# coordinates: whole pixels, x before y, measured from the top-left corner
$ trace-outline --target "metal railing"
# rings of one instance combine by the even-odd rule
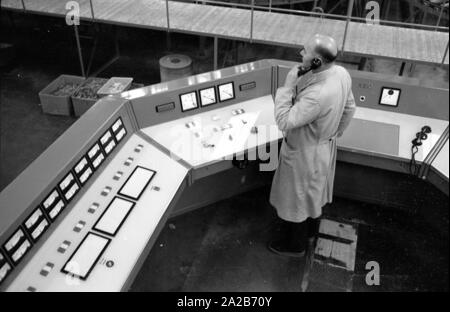
[[[269,0],[269,5],[267,6],[255,5],[255,0],[250,0],[251,4],[246,4],[220,1],[204,0],[184,0],[179,2],[183,2],[201,5],[224,6],[242,9],[246,9],[250,11],[249,34],[248,41],[253,42],[254,22],[254,18],[255,10],[262,11],[266,11],[269,13],[283,13],[299,15],[304,15],[312,17],[345,20],[345,27],[341,52],[345,52],[345,44],[347,37],[350,22],[367,22],[365,18],[352,16],[354,4],[354,0],[348,0],[347,15],[342,15],[320,12],[288,9],[273,7],[272,0]],[[379,25],[386,26],[390,25],[403,27],[446,32],[448,33],[449,31],[448,27],[439,26],[442,18],[444,7],[442,7],[436,25],[427,25],[385,20],[378,20]],[[176,2],[172,0],[165,0],[166,6],[167,31],[171,31],[170,22],[170,7],[169,2]],[[95,0],[89,0],[91,12],[92,21],[96,21],[94,7]],[[449,43],[448,40],[441,63],[443,65],[449,51]],[[22,6],[24,11],[27,11],[24,0],[21,0]]]

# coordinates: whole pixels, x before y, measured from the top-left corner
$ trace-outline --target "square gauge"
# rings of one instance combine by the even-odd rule
[[[383,86],[380,97],[379,104],[383,105],[394,106],[398,106],[401,91],[400,89],[384,87]]]
[[[181,106],[182,112],[184,112],[198,108],[198,105],[196,93],[194,90],[193,92],[191,92],[183,94],[180,95]]]
[[[211,88],[202,89],[199,91],[200,95],[200,100],[201,106],[206,106],[211,105],[217,103],[215,88],[216,87],[209,87]]]
[[[229,82],[218,86],[219,94],[219,100],[222,102],[228,100],[235,99],[234,88],[233,82]]]

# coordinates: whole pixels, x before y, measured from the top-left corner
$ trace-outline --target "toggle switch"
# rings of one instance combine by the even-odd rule
[[[113,178],[113,179],[117,181],[123,176],[123,172],[121,171],[117,171]]]
[[[89,213],[94,214],[99,207],[99,204],[98,203],[94,203],[89,207],[88,212]]]
[[[79,221],[75,227],[74,226],[73,231],[78,233],[81,232],[81,231],[84,227],[86,224],[87,223],[83,221]]]
[[[70,247],[71,243],[70,241],[65,240],[59,247],[57,250],[59,253],[64,254],[67,250]]]
[[[41,275],[45,277],[50,273],[54,266],[54,264],[50,262],[48,262],[40,272]]]
[[[130,157],[128,157],[126,161],[124,163],[125,166],[130,166],[131,164],[134,160],[134,158]]]
[[[108,186],[106,187],[105,187],[103,191],[101,193],[102,196],[109,196],[107,195],[111,192],[112,188]]]
[[[142,150],[144,146],[141,144],[140,144],[133,150],[137,153],[140,153]]]
[[[191,121],[191,122],[186,123],[186,127],[189,128],[194,128],[195,126],[195,122]]]
[[[243,109],[235,109],[237,110],[233,110],[232,113],[234,116],[239,115],[245,113],[245,110]]]
[[[222,124],[221,130],[223,131],[229,129],[233,128],[232,127],[232,125],[230,124],[224,124],[223,126]]]

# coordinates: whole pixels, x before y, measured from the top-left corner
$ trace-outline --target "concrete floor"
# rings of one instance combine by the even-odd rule
[[[276,229],[274,212],[267,202],[269,188],[261,188],[169,220],[131,288],[137,291],[299,291],[305,260],[288,259],[271,254],[266,248],[266,243]],[[9,21],[2,18],[1,34],[4,41],[15,42],[17,50],[15,61],[9,66],[1,69],[0,104],[0,190],[6,186],[77,119],[73,117],[51,116],[43,114],[39,104],[38,92],[60,74],[80,74],[72,34],[58,21],[48,18],[20,19],[20,15],[15,17],[16,28],[11,28]],[[413,291],[448,290],[448,209],[443,205],[432,206],[433,212],[442,223],[435,223],[422,212],[414,215],[392,209],[336,198],[335,203],[325,209],[324,215],[352,221],[359,225],[359,237],[356,268],[353,278],[353,291]],[[146,85],[159,82],[159,58],[168,53],[165,43],[166,33],[120,28],[122,58],[98,76],[129,76]],[[171,51],[191,55],[196,73],[212,70],[211,39],[207,40],[207,56],[198,53],[198,38],[173,33]],[[271,46],[243,44],[238,46],[239,63],[265,58],[295,59],[295,50]],[[413,75],[429,83],[448,88],[448,70],[431,66],[420,66]],[[375,259],[381,264],[382,285],[375,287],[365,285],[365,262]],[[391,73],[397,72],[400,66],[398,62],[371,60],[365,65],[367,69]],[[108,42],[102,42],[99,58],[107,58],[111,46]],[[312,285],[310,291],[334,290],[328,286]],[[226,50],[229,42],[221,41],[220,51]],[[223,63],[225,53],[220,53],[219,64]],[[85,48],[92,43],[88,40],[82,40]],[[358,61],[346,55],[345,61]],[[345,64],[349,68],[356,68],[356,64]]]

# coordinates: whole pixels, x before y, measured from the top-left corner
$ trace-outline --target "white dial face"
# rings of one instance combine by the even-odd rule
[[[393,106],[397,106],[399,101],[400,91],[399,89],[383,88],[380,100],[380,104]]]
[[[233,99],[234,98],[234,94],[233,83],[231,82],[226,84],[220,85],[218,86],[219,90],[219,97],[220,101],[224,101],[226,100]]]
[[[179,97],[181,98],[182,111],[186,111],[197,108],[198,106],[197,102],[196,93],[194,92],[190,92],[192,93],[183,94]]]
[[[201,105],[204,106],[210,105],[216,103],[216,99],[215,88],[213,87],[201,90],[200,91],[200,97]]]

